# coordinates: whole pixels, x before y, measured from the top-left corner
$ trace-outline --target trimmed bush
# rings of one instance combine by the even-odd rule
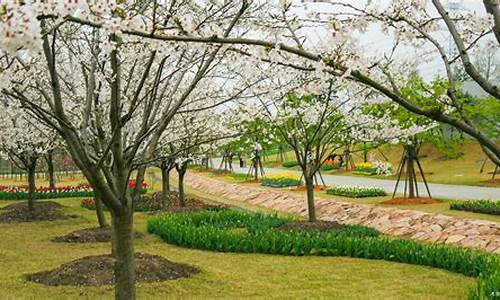
[[[178,215],[168,214],[148,219],[148,232],[156,234],[166,242],[180,246],[208,250],[226,252],[259,253],[289,255],[311,255],[344,256],[369,259],[377,259],[439,268],[479,278],[478,285],[471,291],[470,299],[482,299],[490,297],[500,290],[500,260],[499,256],[475,250],[449,246],[442,244],[428,244],[411,240],[390,238],[379,236],[376,230],[360,226],[327,232],[278,231],[271,228],[284,224],[289,220],[276,217],[227,210],[216,212],[201,212]]]
[[[297,167],[299,165],[298,161],[287,161],[282,163],[282,167],[288,168]]]
[[[455,210],[469,211],[471,212],[488,214],[495,215],[500,215],[500,201],[484,200],[472,200],[468,201],[454,201],[450,202],[450,209]]]
[[[299,176],[295,174],[283,173],[277,173],[275,174],[269,174],[265,176],[262,180],[262,185],[264,186],[277,187],[285,187],[298,186],[302,185],[302,181],[301,181]]]
[[[342,196],[353,198],[372,197],[381,196],[385,196],[386,194],[385,190],[381,188],[377,187],[350,186],[335,186],[327,189],[327,194]]]

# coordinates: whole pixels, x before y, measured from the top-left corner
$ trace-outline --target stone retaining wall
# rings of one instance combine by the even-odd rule
[[[317,198],[316,205],[316,213],[319,219],[329,221],[334,221],[347,224],[359,224],[373,227],[386,234],[431,242],[442,242],[466,247],[479,248],[489,252],[500,253],[500,223],[467,219],[423,212],[390,208],[385,208],[368,205],[339,202]],[[279,190],[273,191],[242,185],[234,184],[191,173],[186,178],[185,183],[195,189],[214,195],[221,196],[234,201],[241,201],[287,213],[297,214],[303,216],[307,216],[307,205],[304,197],[284,192]]]

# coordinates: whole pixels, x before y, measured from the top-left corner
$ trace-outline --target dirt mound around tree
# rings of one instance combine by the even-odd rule
[[[382,202],[382,204],[395,205],[414,205],[427,204],[431,204],[440,203],[441,201],[430,198],[419,197],[417,198],[395,198]]]
[[[45,201],[41,202],[35,202],[34,209],[33,211],[30,211],[27,202],[11,204],[1,209],[6,211],[0,214],[0,222],[4,223],[23,222],[47,221],[63,220],[76,217],[78,217],[73,215],[65,215],[62,210],[63,206],[58,203],[50,201]]]
[[[41,201],[39,202],[35,202],[35,206],[41,206],[45,209],[55,209],[62,208],[64,207],[60,204],[56,202],[50,201]],[[1,210],[6,210],[17,209],[22,208],[27,206],[27,202],[17,202],[19,203],[14,203],[1,208],[0,209]]]
[[[54,242],[79,243],[86,243],[107,242],[111,242],[111,227],[97,227],[93,228],[88,228],[77,230],[65,235],[57,237],[51,240]],[[134,239],[140,238],[144,237],[144,234],[137,231],[135,231]]]
[[[298,221],[296,222],[292,222],[284,224],[275,228],[275,230],[282,231],[288,231],[292,230],[297,231],[319,231],[323,232],[338,229],[345,227],[343,225],[336,222],[318,221],[314,222],[302,221]]]
[[[114,278],[113,271],[115,259],[110,255],[100,255],[84,257],[64,264],[58,268],[53,270],[27,275],[27,280],[51,286],[60,286],[64,285],[77,286],[92,286],[109,285],[114,284]],[[136,282],[159,282],[163,281],[189,277],[200,272],[200,270],[191,266],[172,262],[160,256],[153,255],[142,253],[135,253],[136,275]]]

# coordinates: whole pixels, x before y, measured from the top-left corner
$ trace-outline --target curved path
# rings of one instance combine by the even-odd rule
[[[452,199],[467,200],[488,199],[500,201],[500,188],[445,184],[429,183],[430,192],[433,197],[440,199]],[[374,186],[381,187],[387,192],[392,194],[396,181],[394,180],[379,179],[366,177],[348,176],[326,174],[322,174],[324,180],[327,185],[351,185]],[[265,173],[275,173],[288,172],[300,174],[302,173],[300,171],[292,170],[287,170],[276,168],[265,168]],[[248,173],[248,168],[241,168],[235,163],[233,163],[234,172],[244,173]],[[427,196],[424,184],[420,182],[418,183],[420,194],[424,196]],[[398,193],[403,194],[404,190],[404,182],[400,182],[398,189]],[[216,159],[214,161],[214,166],[218,168],[220,160]]]

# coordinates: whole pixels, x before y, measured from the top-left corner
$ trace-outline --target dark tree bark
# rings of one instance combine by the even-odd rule
[[[53,150],[49,150],[46,156],[47,166],[47,170],[49,182],[49,188],[54,189],[55,187],[55,176],[53,158]]]
[[[187,163],[185,163],[180,166],[177,167],[178,175],[179,204],[181,207],[185,207],[185,197],[184,184],[184,180],[187,169]]]
[[[317,222],[315,209],[314,192],[314,183],[313,176],[312,176],[306,175],[308,176],[304,176],[307,194],[307,200],[308,212],[309,222]]]
[[[160,166],[162,178],[162,198],[163,206],[166,207],[169,200],[170,188],[170,171],[173,169],[172,164],[164,161]]]
[[[36,184],[35,180],[36,176],[36,164],[33,160],[27,164],[28,182],[28,204],[29,210],[33,213],[34,209],[35,197]]]
[[[112,213],[113,234],[112,247],[115,260],[114,272],[115,276],[115,299],[119,300],[126,299],[136,299],[135,288],[135,269],[133,235],[133,209],[125,207],[117,214],[116,212]]]
[[[97,190],[94,190],[95,197],[94,195],[94,200],[96,207],[96,214],[99,226],[99,227],[103,228],[108,226],[105,215],[104,206],[102,199]]]

